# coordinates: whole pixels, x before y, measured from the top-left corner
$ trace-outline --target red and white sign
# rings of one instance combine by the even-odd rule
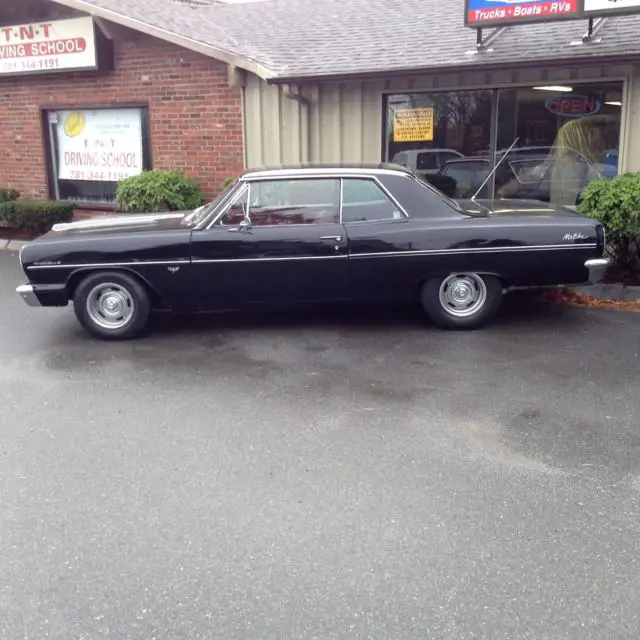
[[[97,56],[94,23],[90,16],[66,20],[41,22],[21,25],[0,27],[0,76],[16,74],[61,70],[90,69],[97,67]]]
[[[142,123],[140,109],[105,109],[101,110],[80,110],[58,111],[55,125],[58,144],[58,178],[62,180],[116,182],[141,173],[143,169]]]

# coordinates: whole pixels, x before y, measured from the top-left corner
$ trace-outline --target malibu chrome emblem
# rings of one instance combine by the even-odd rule
[[[577,233],[570,233],[566,234],[563,236],[563,240],[566,241],[585,240],[589,237],[579,232],[575,232]]]

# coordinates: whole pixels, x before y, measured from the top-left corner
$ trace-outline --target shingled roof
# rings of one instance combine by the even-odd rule
[[[240,2],[236,0],[214,0],[185,3],[174,0],[52,0],[61,4],[183,44],[251,71],[268,80],[277,82],[382,73],[438,70],[443,68],[533,63],[590,58],[599,63],[621,58],[640,58],[640,16],[610,17],[597,33],[598,43],[571,45],[582,38],[588,26],[585,20],[546,24],[511,26],[502,33],[485,53],[475,54],[476,32],[463,26],[463,0],[403,0],[399,2],[384,0],[257,0]]]

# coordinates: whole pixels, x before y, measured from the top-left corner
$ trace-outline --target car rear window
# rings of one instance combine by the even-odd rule
[[[429,170],[438,168],[437,153],[432,152],[417,153],[416,168],[418,170]]]

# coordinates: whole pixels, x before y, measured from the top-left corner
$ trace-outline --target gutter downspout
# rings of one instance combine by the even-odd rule
[[[294,91],[291,85],[287,84],[283,86],[283,94],[285,98],[298,102],[301,106],[305,108],[306,114],[306,130],[304,134],[306,141],[306,159],[301,158],[301,162],[310,162],[311,154],[311,101],[300,94],[300,90]]]

